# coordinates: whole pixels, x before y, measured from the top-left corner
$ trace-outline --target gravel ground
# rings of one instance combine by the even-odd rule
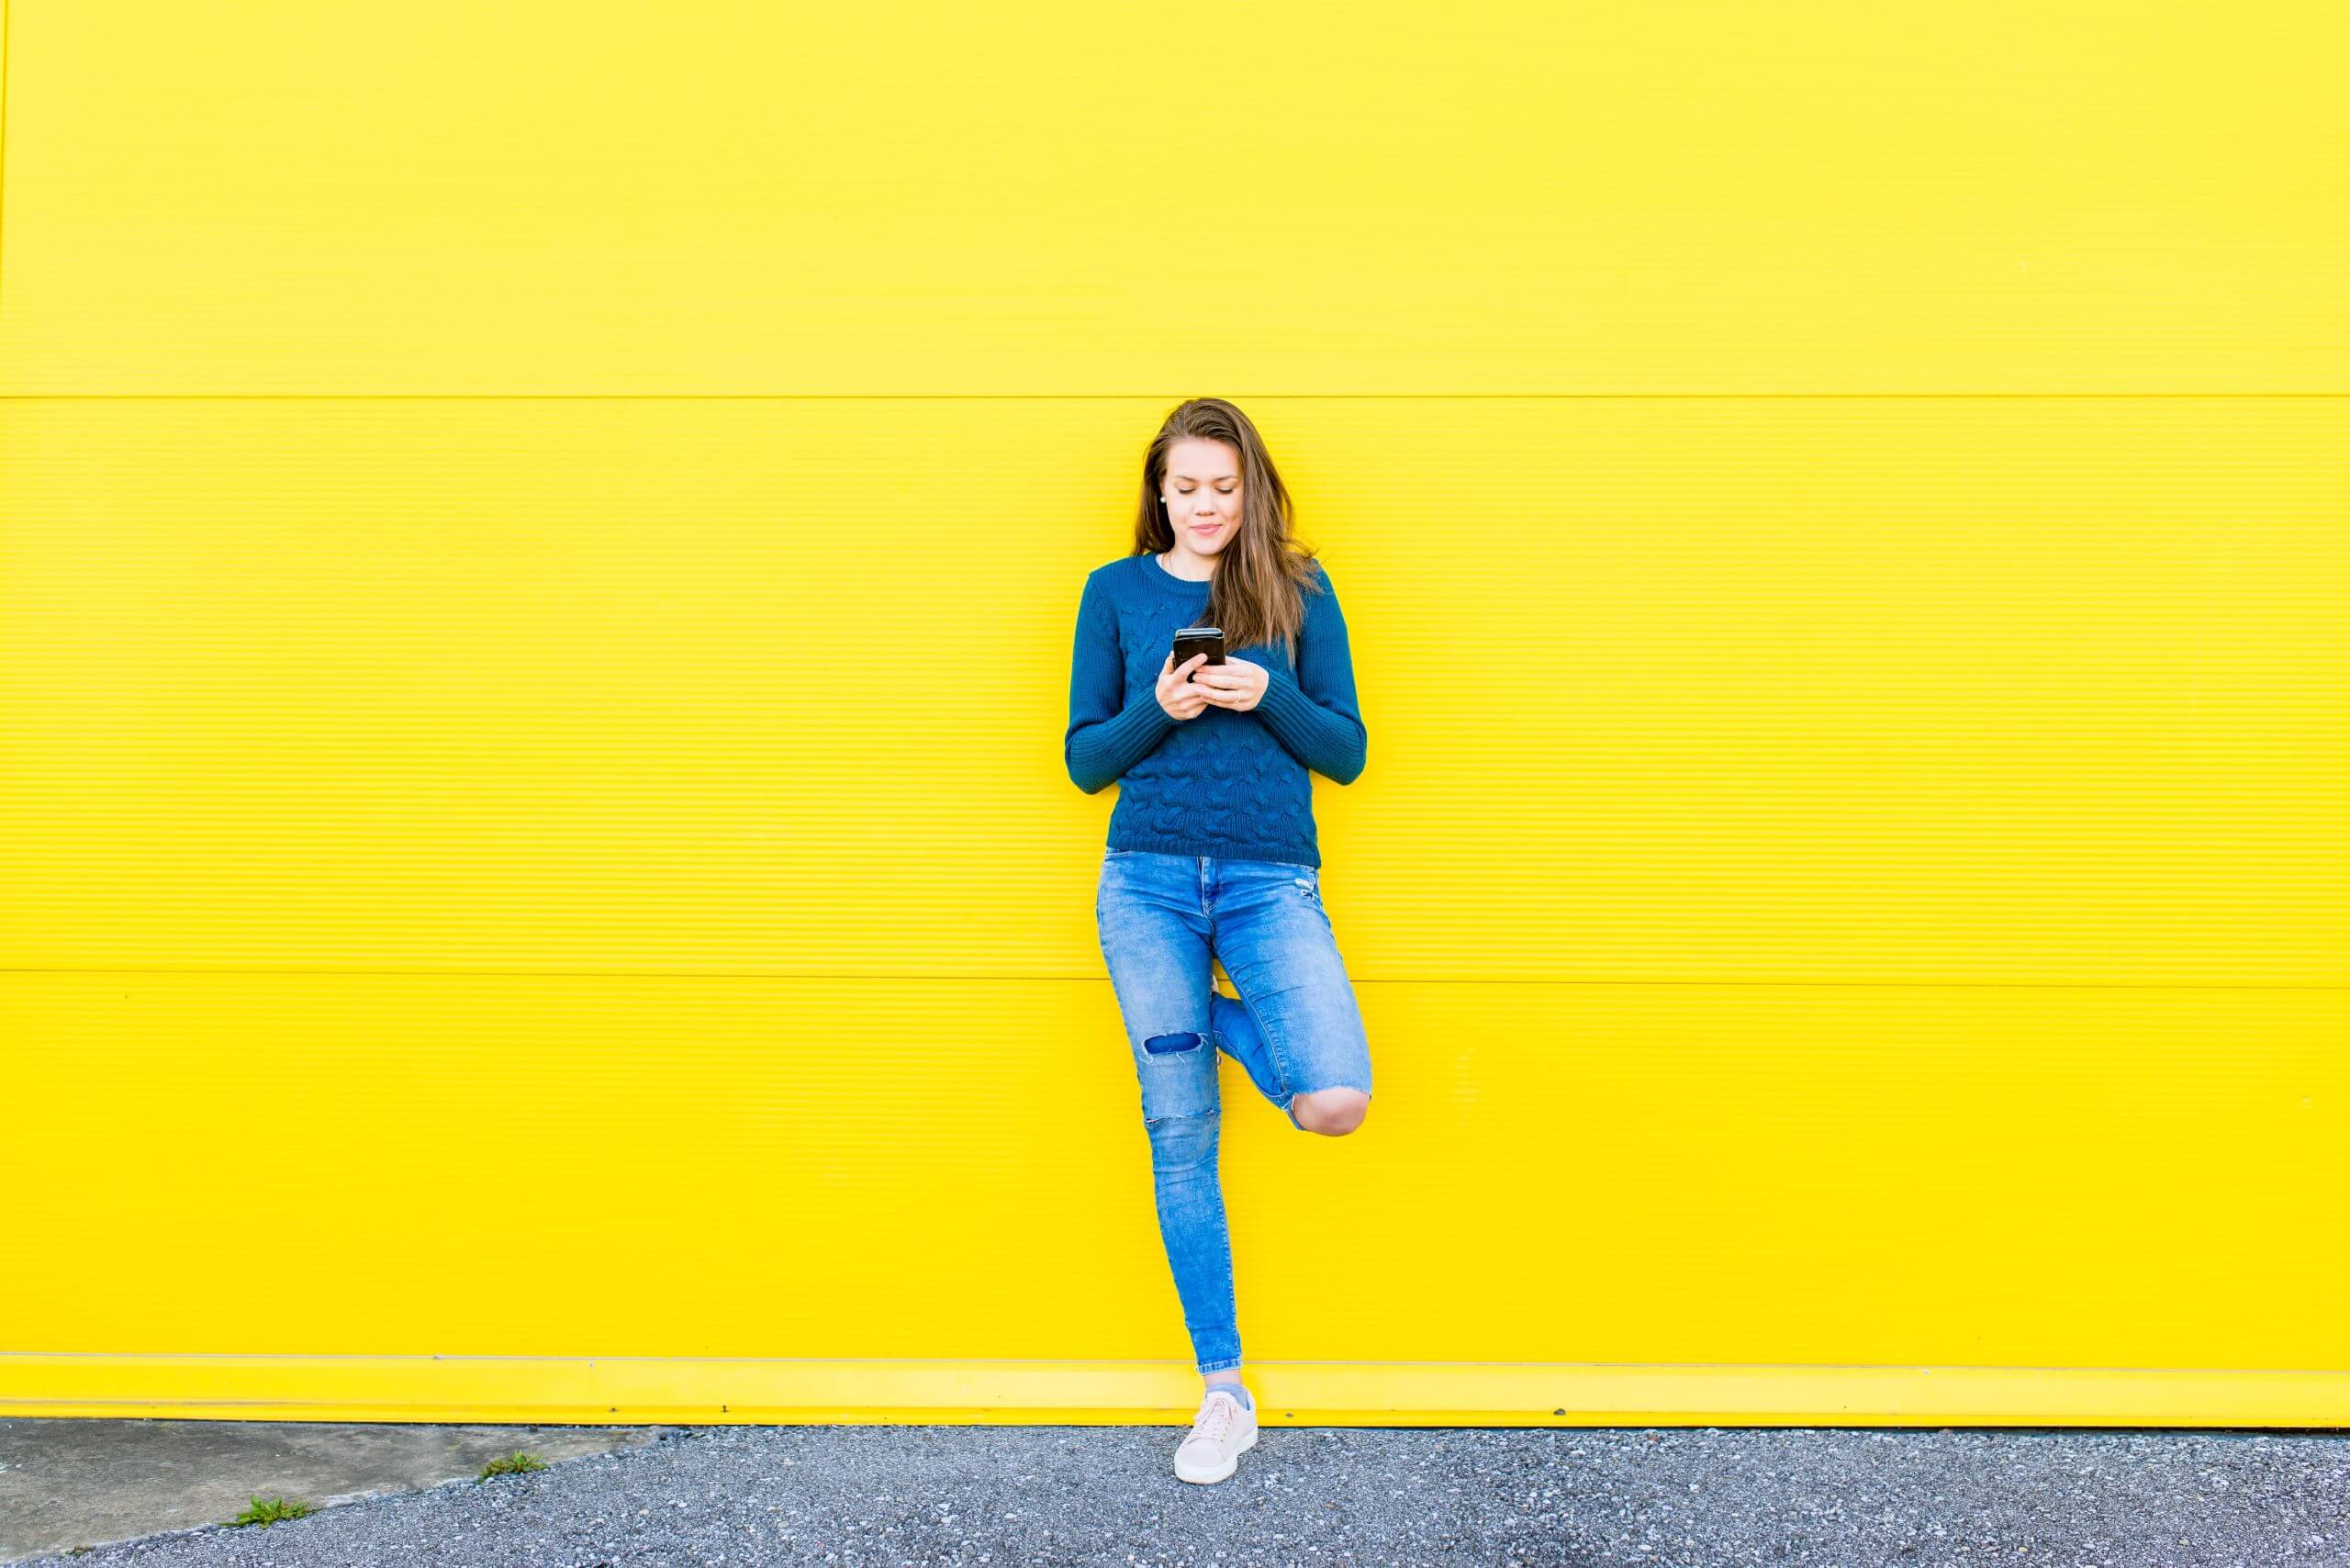
[[[2350,1434],[2070,1428],[1268,1428],[1230,1482],[1201,1487],[1176,1480],[1169,1466],[1182,1428],[799,1426],[675,1428],[643,1450],[564,1461],[546,1471],[351,1503],[280,1525],[195,1530],[33,1562],[50,1564],[441,1565],[866,1564],[1423,1564],[1851,1568],[1949,1563],[2179,1568],[2350,1564]]]

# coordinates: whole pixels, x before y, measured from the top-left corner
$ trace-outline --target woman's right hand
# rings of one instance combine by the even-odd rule
[[[1156,695],[1161,708],[1176,720],[1186,720],[1197,716],[1207,705],[1205,689],[1189,680],[1190,672],[1207,659],[1204,652],[1195,655],[1179,668],[1173,665],[1171,651],[1158,678]]]

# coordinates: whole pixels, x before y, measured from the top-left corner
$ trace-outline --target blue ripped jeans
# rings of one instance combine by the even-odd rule
[[[1101,944],[1129,1040],[1151,1152],[1159,1226],[1200,1372],[1226,1370],[1242,1364],[1228,1226],[1216,1167],[1221,1122],[1217,1049],[1237,1060],[1257,1090],[1303,1131],[1288,1104],[1293,1095],[1341,1085],[1372,1092],[1371,1067],[1363,1022],[1320,897],[1318,869],[1303,864],[1110,849],[1103,856],[1096,899]],[[1210,958],[1221,963],[1240,1001],[1214,991]]]

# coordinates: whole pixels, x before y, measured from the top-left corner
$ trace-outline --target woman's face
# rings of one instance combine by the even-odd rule
[[[1185,437],[1169,447],[1162,491],[1177,550],[1212,558],[1237,535],[1241,513],[1241,484],[1238,452],[1231,445],[1216,441]]]

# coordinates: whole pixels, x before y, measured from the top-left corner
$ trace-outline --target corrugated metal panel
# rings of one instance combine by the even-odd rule
[[[1131,394],[1210,386],[1239,397],[1300,393],[2341,391],[2350,387],[2349,9],[2311,0],[1902,8],[1820,0],[1778,5],[1193,5],[1176,28],[1162,10],[1044,0],[1006,6],[564,4],[162,4],[155,0],[14,0],[17,70],[0,390],[35,392]]]
[[[790,1358],[792,1364],[626,1374],[632,1416],[707,1401],[791,1405],[906,1396],[912,1363],[946,1362],[921,1392],[948,1405],[994,1406],[1033,1361],[1057,1365],[1070,1405],[1177,1403],[1191,1373],[1151,1217],[1147,1157],[1113,1003],[1095,980],[823,980],[786,974],[76,972],[9,975],[0,1018],[17,1045],[0,1180],[40,1200],[8,1206],[8,1253],[39,1265],[7,1298],[12,1349],[138,1354],[146,1382],[99,1366],[7,1365],[6,1409],[138,1386],[245,1398],[305,1386],[309,1397],[579,1399],[599,1379],[524,1358]],[[1248,1344],[1272,1397],[1291,1410],[1347,1367],[1393,1372],[1346,1394],[1369,1409],[1438,1411],[1467,1364],[1513,1370],[1509,1408],[1585,1418],[1629,1388],[1650,1415],[1828,1408],[1955,1419],[1980,1379],[2035,1418],[2105,1418],[2339,1410],[2344,1289],[2332,1235],[2344,1206],[2344,997],[2333,990],[1443,983],[1426,980],[1360,988],[1382,1080],[1373,1117],[1347,1139],[1294,1135],[1227,1070],[1224,1158]],[[2081,1372],[2114,1368],[2313,1370],[2301,1381],[2246,1378],[2165,1411],[2132,1399],[2076,1406],[2084,1386],[2021,1386],[2014,1368]],[[320,1366],[307,1384],[186,1364],[198,1356],[487,1357],[473,1372],[421,1367],[403,1395],[381,1366]],[[1883,1385],[1923,1365],[1957,1379]],[[883,1362],[862,1393],[845,1361]]]
[[[785,42],[749,7],[554,29],[454,9],[211,13],[12,0],[0,174],[0,1245],[35,1283],[0,1294],[0,1410],[390,1418],[1031,1418],[1041,1395],[1097,1418],[1161,1418],[1195,1387],[1150,1208],[1147,1148],[1089,906],[1108,798],[1079,795],[1059,765],[1069,644],[1082,573],[1122,551],[1140,445],[1180,382],[1234,391],[1264,426],[1348,606],[1372,764],[1354,787],[1316,782],[1326,894],[1380,1061],[1378,1113],[1350,1138],[1298,1137],[1228,1071],[1225,1169],[1252,1380],[1297,1419],[2345,1422],[2350,1271],[2328,1238],[2350,1199],[2350,654],[2340,398],[1459,397],[1464,391],[2341,390],[2343,218],[2305,47],[2339,17],[2212,16],[2111,77],[2062,71],[2095,14],[2042,14],[2029,42],[1906,37],[1910,73],[1873,78],[1824,9],[1662,62],[1665,15],[1461,18],[1493,72],[1404,26],[1327,35],[1294,11],[1248,14],[1270,61],[1340,60],[1270,109],[1242,62],[1218,136],[1265,150],[1195,186],[1169,173],[1168,100],[1075,85],[1125,21],[1030,11],[897,61],[967,73],[1054,33],[1046,92],[950,95],[888,134],[795,74],[857,78],[872,12]],[[1584,93],[1538,96],[1539,69],[1594,42],[1617,50]],[[2246,58],[2276,69],[2192,102],[2154,90]],[[1642,90],[1667,117],[1630,143],[1585,134]],[[1987,266],[2019,233],[2059,244],[2054,279]],[[1359,90],[1413,65],[1412,109],[1371,114]],[[2139,150],[2225,125],[2148,185]],[[701,398],[740,389],[981,397]]]
[[[39,896],[0,911],[0,941],[35,967],[598,969],[1032,979],[1100,976],[1090,889],[1109,804],[1069,785],[1059,750],[1077,590],[1087,569],[1119,554],[1133,451],[1162,408],[1144,401],[17,400],[2,446],[11,531],[5,677],[17,756],[0,803]],[[1328,902],[1363,980],[2339,986],[2350,982],[2350,639],[2342,628],[2350,545],[2337,504],[2350,408],[2343,399],[1504,400],[1258,401],[1348,612],[1375,765],[1354,787],[1316,780]]]

